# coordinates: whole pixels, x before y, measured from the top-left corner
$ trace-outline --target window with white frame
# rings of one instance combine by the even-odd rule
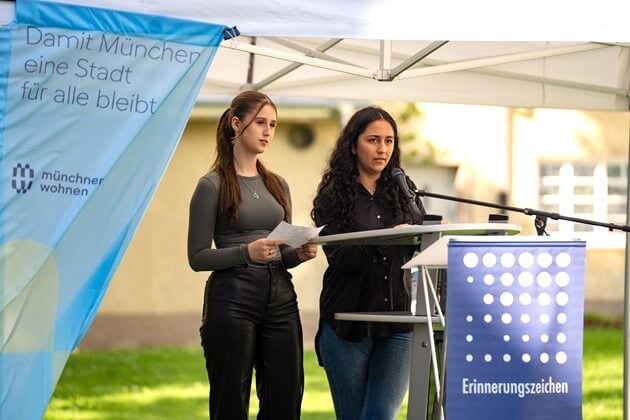
[[[540,209],[545,211],[559,213],[560,215],[592,220],[605,223],[625,224],[626,216],[626,204],[627,164],[619,162],[580,162],[560,163],[542,162],[540,166],[540,183],[539,187]],[[609,232],[607,228],[600,227],[567,221],[547,219],[547,232],[581,237],[591,245],[601,247],[623,247],[625,237],[623,233],[619,231]]]

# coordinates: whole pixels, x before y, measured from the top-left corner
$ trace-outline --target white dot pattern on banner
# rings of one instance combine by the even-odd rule
[[[525,292],[526,293],[522,293],[519,297],[519,301],[522,305],[526,306],[530,304],[532,300],[532,298],[530,294]]]
[[[533,277],[531,273],[527,272],[523,272],[519,274],[518,278],[518,282],[521,287],[530,287],[533,283]]]
[[[478,256],[474,253],[473,252],[469,252],[464,255],[463,260],[464,265],[469,268],[473,268],[477,266],[479,260]]]
[[[540,306],[546,306],[550,304],[551,302],[551,296],[548,294],[550,293],[543,292],[538,295],[537,300]]]
[[[496,264],[496,256],[492,253],[487,253],[483,256],[482,261],[484,266],[488,268],[494,267]]]
[[[569,266],[571,262],[571,258],[569,254],[565,252],[560,252],[556,257],[556,264],[560,267],[564,268]]]
[[[560,272],[556,274],[555,278],[556,284],[560,287],[565,287],[569,284],[570,280],[570,279],[569,275],[565,272]]]
[[[502,266],[506,268],[510,268],[514,266],[516,259],[513,253],[508,252],[501,255],[500,260]]]
[[[569,295],[565,292],[559,292],[556,296],[556,303],[560,306],[565,306],[568,304],[569,300]]]
[[[501,275],[501,284],[506,287],[509,287],[513,285],[514,281],[514,277],[511,273],[507,272]]]
[[[566,353],[561,351],[556,354],[556,360],[559,364],[563,364],[567,362],[568,357]]]
[[[503,292],[500,296],[500,301],[503,306],[510,306],[513,304],[514,300],[513,294],[510,292]]]
[[[553,257],[547,252],[541,252],[538,256],[537,261],[539,266],[543,268],[548,268],[553,262]]]
[[[484,276],[484,280],[483,280],[486,285],[489,286],[493,285],[495,280],[493,275],[491,274],[487,274]]]
[[[529,343],[532,339],[545,345],[551,340],[547,333],[529,335],[527,328],[554,328],[552,320],[563,326],[568,320],[567,314],[562,312],[555,315],[548,314],[549,309],[554,313],[555,307],[545,308],[543,314],[538,311],[551,305],[566,306],[569,302],[569,294],[565,291],[556,289],[567,287],[572,279],[566,271],[555,272],[554,267],[566,268],[571,264],[571,256],[565,252],[561,252],[554,256],[551,252],[543,251],[535,255],[526,251],[519,254],[505,252],[498,254],[487,252],[483,255],[468,251],[463,258],[463,262],[466,267],[479,270],[476,275],[488,287],[487,292],[482,294],[481,299],[484,304],[498,309],[497,303],[507,308],[520,303],[522,309],[527,311],[517,316],[521,323],[518,342]],[[538,362],[545,364],[554,361],[559,364],[567,363],[568,356],[565,351],[554,352],[550,354],[541,347],[539,351],[521,353],[520,359],[523,363]],[[492,362],[493,356],[489,353],[474,354],[469,353],[464,356],[466,361],[471,362],[477,357],[488,363]],[[504,311],[499,318],[504,328],[515,328],[507,326],[513,322],[513,314]],[[555,330],[554,337],[558,344],[566,344],[567,336],[564,332]],[[505,353],[501,356],[497,356],[497,360],[502,360],[506,363],[512,362],[512,355]],[[493,323],[493,314],[485,313],[482,320],[487,324]],[[476,342],[473,334],[467,334],[464,339],[469,343]],[[511,334],[503,334],[503,342],[511,342]],[[469,284],[474,283],[473,273],[465,278]],[[466,316],[467,323],[472,323],[474,315],[470,314]],[[516,284],[518,292],[504,289],[512,287]],[[529,327],[533,317],[540,322]],[[532,288],[530,292],[521,292],[519,288]],[[502,271],[502,269],[512,269],[512,272]],[[484,274],[483,269],[489,269]],[[530,314],[525,307],[529,307]],[[516,361],[520,357],[516,355]]]
[[[525,269],[529,268],[533,265],[534,261],[534,256],[529,252],[524,252],[519,255],[518,260],[520,267],[525,268]]]
[[[550,286],[552,282],[552,278],[550,274],[547,272],[540,272],[536,278],[538,286],[543,287],[541,288],[546,288]]]

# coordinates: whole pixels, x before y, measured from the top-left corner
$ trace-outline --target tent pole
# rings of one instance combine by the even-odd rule
[[[629,233],[626,233],[625,258],[624,283],[624,331],[623,350],[624,354],[623,363],[623,420],[629,420],[630,412],[630,398],[629,394],[630,380],[630,323],[628,322],[630,315],[630,282],[629,278],[630,268]],[[629,110],[628,121],[628,146],[629,144],[627,174],[626,223],[630,218],[630,179],[628,176],[630,168],[630,112]]]
[[[350,65],[355,65],[352,63],[323,53],[343,40],[343,38],[338,38],[332,39],[314,49],[306,47],[294,42],[281,38],[269,38],[270,41],[302,53],[309,57],[318,58],[324,60]]]
[[[398,77],[404,79],[442,73],[474,69],[476,68],[493,66],[497,65],[529,60],[577,53],[610,47],[604,44],[586,43],[572,46],[543,49],[494,57],[478,59],[468,60],[446,64],[430,67],[425,67],[409,70]]]
[[[395,78],[400,74],[419,62],[450,41],[434,41],[423,49],[407,59],[402,63],[392,69],[390,75],[391,79]]]
[[[286,61],[300,63],[312,66],[346,73],[371,79],[375,77],[374,70],[362,68],[357,66],[343,64],[297,54],[273,49],[260,46],[237,42],[232,40],[222,42],[221,47],[235,50],[257,54]]]
[[[479,67],[463,70],[472,73],[487,75],[520,81],[528,81],[550,85],[559,86],[595,92],[608,93],[628,97],[630,90],[623,88],[618,88],[588,83],[539,76],[530,74],[518,73],[490,68]],[[414,57],[422,53],[418,53],[412,57],[393,51],[392,58],[403,61],[390,72],[392,79],[397,78],[402,72],[397,70]],[[338,48],[337,51],[351,52],[363,54],[377,54],[378,50],[367,47],[359,47],[355,45],[345,45]],[[446,65],[450,63],[425,57],[422,61],[424,68]],[[626,47],[622,42],[611,46]],[[404,69],[407,71],[416,70],[414,69]]]
[[[289,73],[295,70],[304,64],[298,63],[291,63],[280,70],[260,81],[252,85],[254,90],[259,90],[263,88]],[[343,40],[341,39],[334,39],[330,40],[315,49],[319,52],[324,52],[336,45]]]
[[[253,82],[254,67],[255,61],[255,54],[251,53],[249,53],[248,69],[246,81],[247,85],[251,86]],[[252,45],[256,45],[256,37],[253,37],[251,43]]]
[[[377,80],[382,81],[391,81],[390,70],[391,72],[392,54],[392,40],[379,40],[379,67],[375,75]]]

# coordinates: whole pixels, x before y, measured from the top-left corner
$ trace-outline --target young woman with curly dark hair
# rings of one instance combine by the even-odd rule
[[[323,246],[329,265],[324,275],[320,304],[320,321],[315,343],[320,364],[325,368],[338,420],[395,419],[408,387],[412,327],[402,324],[337,321],[334,317],[335,312],[366,312],[409,311],[410,299],[403,281],[401,266],[412,255],[414,248],[410,246]],[[386,228],[422,223],[406,211],[403,195],[391,175],[392,169],[400,166],[400,149],[396,122],[388,112],[376,107],[368,107],[358,111],[352,116],[339,137],[317,191],[311,215],[317,226],[326,225],[321,235]],[[422,204],[418,202],[419,207],[424,215]],[[406,178],[411,188],[416,187]]]

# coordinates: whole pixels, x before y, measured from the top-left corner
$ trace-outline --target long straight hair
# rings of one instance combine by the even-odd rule
[[[234,220],[238,219],[238,207],[241,201],[241,193],[235,170],[233,140],[237,137],[231,123],[232,117],[237,116],[241,122],[245,122],[247,117],[251,117],[241,132],[245,131],[260,111],[266,105],[271,105],[277,113],[277,108],[271,99],[265,94],[254,91],[245,91],[236,96],[232,101],[230,106],[221,116],[218,123],[216,135],[216,157],[211,169],[217,172],[220,178],[219,201],[219,209],[222,214],[226,215],[228,219]],[[267,169],[258,159],[256,167],[267,189],[279,204],[283,207],[285,214],[284,221],[290,220],[290,210],[287,197],[279,177]]]

